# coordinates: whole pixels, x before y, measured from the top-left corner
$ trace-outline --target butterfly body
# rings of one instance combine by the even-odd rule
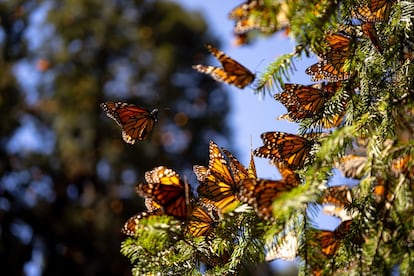
[[[235,86],[242,89],[253,82],[256,76],[248,69],[213,46],[207,43],[208,50],[219,60],[223,67],[223,68],[212,66],[198,65],[194,65],[193,68],[199,72],[207,74],[217,81],[227,83]]]
[[[147,138],[150,134],[154,126],[157,121],[158,109],[154,109],[151,111],[145,108],[141,107],[131,104],[120,102],[105,102],[100,105],[103,111],[106,112],[106,115],[111,118],[121,127],[123,140],[127,143],[134,144],[137,140],[141,141]]]

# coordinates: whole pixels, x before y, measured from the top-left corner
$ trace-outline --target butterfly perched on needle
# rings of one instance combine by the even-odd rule
[[[353,15],[357,18],[365,22],[378,22],[387,21],[393,4],[396,0],[371,0],[366,4],[357,6],[355,10],[353,11]]]
[[[284,92],[274,95],[274,98],[282,103],[287,109],[289,118],[295,121],[316,116],[322,112],[326,102],[334,96],[336,91],[340,88],[340,83],[333,83],[306,85],[286,83],[284,86]]]
[[[192,212],[186,223],[186,232],[190,233],[192,236],[197,237],[202,236],[206,236],[210,235],[218,223],[220,216],[219,211],[215,205],[209,200],[205,198],[200,198],[195,204],[193,208]]]
[[[253,154],[256,156],[266,158],[277,161],[282,163],[290,169],[299,169],[303,167],[309,155],[311,150],[314,143],[313,141],[309,140],[304,137],[292,134],[281,132],[266,132],[261,134],[264,145],[254,150]]]
[[[238,182],[243,179],[248,178],[257,178],[257,174],[253,154],[251,154],[251,158],[250,160],[249,167],[247,168],[243,166],[240,162],[231,152],[224,148],[221,148],[222,151],[226,156],[229,162],[229,166],[235,182]]]
[[[197,190],[199,196],[211,200],[220,212],[224,213],[232,209],[237,206],[239,202],[236,198],[236,194],[238,191],[239,186],[238,181],[236,181],[233,175],[232,170],[229,165],[217,144],[210,140],[209,149],[209,163],[208,167],[196,165],[193,168],[195,174],[200,183]]]
[[[131,104],[120,102],[104,102],[100,106],[107,116],[111,118],[121,127],[122,131],[122,135],[123,139],[126,143],[133,144],[137,141],[141,141],[147,138],[150,134],[154,126],[157,121],[158,109],[154,109],[151,111],[145,108],[141,107]]]
[[[154,202],[153,205],[157,206],[161,209],[163,214],[173,216],[179,219],[187,219],[191,213],[192,209],[192,195],[188,184],[181,180],[180,176],[175,171],[164,166],[159,166],[145,173],[145,178],[147,183],[141,183],[136,186],[136,190],[139,195]]]
[[[207,74],[217,81],[222,82],[233,85],[241,89],[245,88],[245,87],[253,82],[255,78],[255,74],[254,74],[248,69],[233,59],[228,56],[223,52],[219,50],[210,44],[205,45],[209,51],[219,60],[223,67],[223,68],[212,66],[198,65],[194,65],[193,68],[199,72]]]
[[[335,82],[349,79],[350,75],[344,68],[346,61],[351,57],[353,53],[353,49],[352,45],[354,41],[353,37],[339,32],[338,33],[328,34],[325,36],[326,50],[322,53],[317,55],[321,56],[321,60],[317,63],[312,65],[305,70],[305,73],[312,76],[312,81],[326,80],[330,82]]]
[[[296,186],[282,180],[273,180],[250,178],[246,178],[248,179],[243,179],[240,183],[240,190],[238,194],[238,199],[252,206],[255,210],[258,215],[259,216],[266,220],[271,220],[273,216],[273,202],[283,193],[291,190]]]
[[[346,236],[350,230],[352,222],[352,220],[348,220],[342,222],[334,231],[324,230],[320,230],[316,232],[315,241],[319,241],[321,250],[324,255],[330,257],[336,254],[339,248],[342,241]]]

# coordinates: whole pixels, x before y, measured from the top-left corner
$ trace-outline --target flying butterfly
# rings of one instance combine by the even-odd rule
[[[238,200],[236,198],[236,194],[238,190],[238,183],[234,179],[230,168],[219,148],[213,141],[210,141],[209,150],[209,163],[208,168],[201,166],[194,166],[195,173],[198,179],[201,180],[197,192],[200,197],[204,197],[214,202],[215,206],[223,213],[233,208],[238,204]]]
[[[207,74],[214,78],[216,81],[223,82],[234,85],[239,88],[242,89],[253,82],[256,76],[249,70],[245,67],[222,52],[210,44],[205,45],[211,53],[219,60],[223,67],[223,68],[212,66],[198,65],[194,65],[193,68],[199,72]]]
[[[301,136],[296,135],[282,132],[266,132],[261,134],[264,146],[258,148],[254,150],[253,154],[256,156],[266,158],[277,161],[282,163],[290,169],[299,169],[303,167],[309,155],[312,148],[313,142]]]
[[[192,210],[191,203],[192,197],[188,183],[183,182],[180,177],[175,171],[164,166],[159,166],[145,173],[145,178],[147,183],[141,183],[137,185],[136,190],[138,194],[146,199],[148,198],[158,205],[164,214],[173,216],[179,219],[187,219]]]
[[[208,236],[213,230],[216,226],[219,220],[219,212],[216,206],[209,200],[205,198],[200,198],[193,210],[186,224],[186,231],[195,237],[204,236]]]
[[[289,117],[295,120],[300,120],[305,118],[309,118],[321,113],[325,104],[335,93],[338,89],[340,85],[339,83],[333,83],[310,85],[305,85],[286,83],[284,86],[284,92],[274,95],[274,98],[282,103],[287,108]]]
[[[361,5],[357,7],[356,8],[353,12],[354,16],[359,19],[365,22],[378,22],[387,21],[391,10],[391,8],[395,0],[371,0],[365,5]]]
[[[111,118],[121,127],[122,131],[122,135],[123,139],[126,143],[133,144],[137,141],[141,141],[147,138],[150,134],[154,126],[157,121],[158,109],[154,109],[151,111],[145,108],[141,107],[131,104],[120,102],[104,102],[100,106],[107,116]]]
[[[348,221],[344,221],[333,231],[325,230],[321,230],[317,232],[316,231],[316,235],[315,239],[320,242],[321,249],[322,253],[326,255],[328,257],[335,255],[335,254],[339,248],[342,240],[343,240],[350,230],[351,224],[352,224],[352,220],[346,220]]]
[[[288,183],[282,180],[277,181],[273,180],[251,178],[247,178],[240,182],[240,190],[238,194],[239,200],[251,205],[259,216],[266,220],[271,220],[273,216],[273,208],[272,203],[283,193],[289,191],[295,187]]]

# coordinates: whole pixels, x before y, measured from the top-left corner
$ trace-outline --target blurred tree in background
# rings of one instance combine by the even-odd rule
[[[15,275],[30,271],[51,275],[64,275],[131,274],[128,260],[119,253],[121,237],[120,228],[127,218],[144,207],[134,192],[134,184],[143,178],[143,172],[159,165],[171,166],[184,175],[190,175],[191,164],[206,163],[209,139],[219,139],[224,146],[228,135],[224,119],[229,109],[227,97],[214,81],[190,69],[192,64],[203,62],[207,54],[202,43],[215,40],[207,33],[207,26],[200,14],[192,14],[169,2],[137,0],[115,1],[87,0],[67,1],[47,1],[13,0],[0,2],[0,43],[2,51],[0,58],[0,111],[2,115],[0,127],[0,260],[0,271],[5,275]],[[99,104],[106,100],[127,102],[150,108],[160,108],[159,122],[149,140],[133,145],[123,143],[119,127],[100,110]]]

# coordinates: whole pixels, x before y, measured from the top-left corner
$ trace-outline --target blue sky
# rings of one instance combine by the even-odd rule
[[[222,45],[220,49],[252,71],[257,73],[258,77],[265,72],[266,67],[280,55],[293,52],[295,44],[293,40],[281,33],[266,37],[260,37],[250,45],[238,47],[233,45],[233,28],[234,22],[227,18],[229,11],[244,1],[214,0],[205,1],[189,0],[174,0],[189,10],[202,12],[209,24],[210,31],[221,39]],[[233,148],[237,149],[236,157],[246,166],[250,159],[250,150],[262,145],[260,134],[267,131],[280,131],[293,133],[297,132],[298,125],[284,120],[275,120],[279,116],[287,112],[285,107],[267,94],[263,99],[257,95],[253,94],[252,89],[247,88],[243,90],[224,84],[229,94],[232,111],[228,119],[233,132]],[[299,70],[293,73],[289,82],[304,84],[312,84],[311,77],[304,73],[305,69],[317,61],[316,55],[315,57],[295,61],[295,67]],[[269,159],[255,158],[256,166],[259,178],[280,179],[277,169],[269,164]],[[320,228],[333,230],[339,223],[338,219],[320,213],[317,222]],[[333,181],[337,184],[341,184],[344,178],[337,175]],[[211,65],[219,65],[219,62],[212,58]],[[281,91],[277,90],[273,94]]]
[[[283,120],[275,120],[280,115],[286,113],[285,107],[267,94],[264,98],[254,94],[251,88],[240,89],[224,84],[229,93],[232,111],[228,119],[233,135],[233,147],[237,149],[237,158],[244,164],[248,164],[250,157],[250,149],[262,145],[260,134],[267,131],[280,131],[297,133],[297,125]],[[206,18],[210,26],[210,31],[221,39],[222,43],[221,50],[257,74],[258,78],[265,71],[266,67],[280,55],[292,52],[295,45],[293,40],[281,33],[267,37],[260,37],[250,45],[238,47],[233,45],[233,28],[234,22],[228,19],[228,12],[243,1],[226,1],[214,0],[206,1],[184,0],[174,0],[184,5],[187,9],[201,11]],[[316,58],[303,60],[294,60],[298,71],[291,76],[291,82],[306,84],[311,83],[310,77],[303,72],[307,67],[315,62]],[[274,167],[269,165],[268,159],[256,158],[256,166],[260,177],[279,178],[278,172]],[[211,65],[219,65],[218,61],[211,58]]]

